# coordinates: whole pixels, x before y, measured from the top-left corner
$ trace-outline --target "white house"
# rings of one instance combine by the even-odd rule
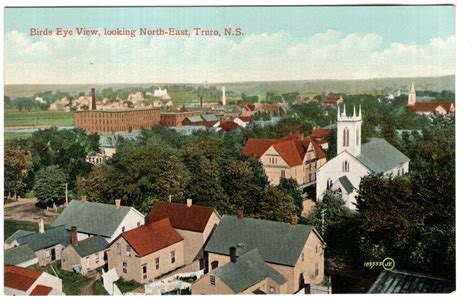
[[[332,159],[322,166],[317,171],[317,177],[316,192],[317,200],[321,201],[326,190],[330,189],[336,193],[344,202],[349,209],[355,210],[355,198],[362,177],[372,173],[376,174],[381,173],[385,175],[398,176],[403,175],[409,171],[409,158],[402,153],[382,138],[374,138],[362,145],[361,140],[362,115],[360,107],[357,115],[355,106],[353,116],[348,116],[344,105],[343,113],[338,107],[337,128],[337,156]]]
[[[167,90],[168,89],[163,89],[159,88],[154,90],[154,96],[157,97],[162,97],[166,95],[168,95]]]
[[[63,295],[62,288],[62,279],[47,273],[11,265],[4,265],[4,291],[5,295],[10,295],[14,296],[18,295],[39,296],[59,295]]]
[[[71,230],[72,227],[76,227],[78,242],[93,236],[101,236],[109,243],[119,236],[121,233],[135,228],[144,225],[144,215],[132,207],[121,206],[121,202],[117,198],[115,205],[76,200],[72,200],[52,224],[53,227],[63,225],[67,230]]]

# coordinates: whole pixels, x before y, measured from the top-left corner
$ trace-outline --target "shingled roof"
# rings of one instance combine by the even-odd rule
[[[396,294],[403,293],[449,293],[455,291],[455,285],[445,280],[424,275],[398,271],[388,271],[384,270],[378,277],[367,293],[387,293],[391,294],[396,293]]]
[[[5,250],[4,255],[4,263],[6,264],[13,265],[17,265],[33,260],[37,257],[31,248],[27,245],[21,245],[16,247]]]
[[[189,207],[184,204],[173,203],[158,201],[154,205],[147,218],[147,223],[152,223],[168,217],[173,228],[197,232],[203,232],[211,216],[215,212],[218,214],[213,208],[193,205]]]
[[[308,238],[312,231],[316,232],[311,226],[298,224],[294,225],[286,223],[248,218],[239,219],[234,216],[224,215],[219,223],[205,248],[206,252],[229,255],[229,247],[237,247],[237,256],[245,254],[247,252],[257,248],[264,261],[267,262],[291,266],[295,265]]]
[[[103,237],[99,236],[94,236],[78,242],[77,245],[73,245],[74,248],[81,257],[84,257],[93,254],[97,253],[106,249],[109,245],[108,243]]]
[[[442,107],[447,113],[450,113],[451,107],[453,103],[451,102],[422,102],[418,101],[413,105],[407,106],[408,110],[412,111],[413,112],[435,112],[438,107]]]
[[[57,226],[46,230],[42,233],[35,233],[21,237],[16,240],[20,245],[28,245],[34,252],[60,244],[64,246],[68,246],[70,242],[70,234],[65,228],[61,226]]]
[[[257,249],[253,249],[239,257],[235,263],[231,262],[217,268],[212,272],[216,275],[228,286],[236,293],[239,293],[267,278],[271,278],[280,285],[281,285],[287,282],[286,278],[279,273],[264,261],[261,257]]]
[[[24,268],[11,265],[6,265],[5,263],[4,268],[4,286],[6,287],[23,291],[27,291],[42,274],[41,272],[34,270]]]
[[[361,162],[370,169],[373,173],[384,173],[409,161],[411,160],[392,145],[382,138],[371,138],[368,143],[362,144],[361,149],[361,154],[356,158]]]
[[[18,230],[15,232],[4,241],[4,243],[9,244],[10,244],[17,239],[21,237],[23,237],[34,233],[36,232],[30,231],[22,230]]]
[[[64,225],[66,229],[70,230],[72,226],[77,226],[77,231],[79,232],[107,237],[112,237],[115,232],[118,228],[125,217],[133,208],[131,207],[121,206],[117,208],[113,205],[86,201],[72,200],[59,216],[51,225],[54,226]]]
[[[142,257],[184,240],[171,225],[169,218],[166,218],[131,230],[123,233],[121,235],[128,243],[138,255],[140,257]]]

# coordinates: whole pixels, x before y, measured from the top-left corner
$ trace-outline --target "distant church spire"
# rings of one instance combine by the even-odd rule
[[[338,106],[337,129],[337,155],[344,151],[348,152],[354,156],[359,156],[361,152],[361,140],[362,120],[362,116],[361,107],[359,104],[359,113],[357,114],[357,109],[354,105],[354,110],[352,116],[349,116],[346,114],[345,105],[343,107],[343,113],[341,114]]]
[[[412,82],[410,92],[408,97],[408,101],[407,105],[410,106],[414,106],[416,102],[416,91],[414,82]]]

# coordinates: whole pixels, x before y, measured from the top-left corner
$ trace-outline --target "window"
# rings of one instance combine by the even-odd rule
[[[142,267],[142,277],[143,279],[147,279],[147,267],[148,266],[144,265]]]
[[[399,168],[397,171],[397,176],[400,176],[401,173]]]
[[[343,161],[342,170],[344,172],[349,172],[349,162],[347,161]]]
[[[140,222],[137,222],[137,227],[140,227]]]
[[[404,168],[402,168],[402,177],[405,173]]]
[[[335,196],[340,199],[342,199],[342,191],[339,187],[339,189],[337,189],[336,193],[335,191]]]
[[[332,185],[332,181],[333,180],[329,179],[327,181],[327,189],[331,189],[333,184]]]
[[[319,247],[317,243],[315,246],[315,253],[317,254],[319,251]]]
[[[123,267],[123,273],[126,273],[124,274],[128,273],[128,263],[126,262],[124,262],[122,263]]]
[[[211,269],[214,269],[218,267],[218,261],[212,261],[211,264]]]
[[[171,263],[175,263],[176,260],[175,255],[175,251],[171,251]]]
[[[216,276],[212,275],[210,277],[210,286],[211,286],[215,287],[216,283],[215,277]]]
[[[99,253],[96,253],[95,256],[95,262],[98,263],[99,263],[100,257],[99,258]]]
[[[129,258],[131,255],[131,247],[128,245],[126,245],[126,254]]]
[[[349,130],[346,126],[346,128],[344,128],[343,133],[343,145],[344,147],[348,147],[349,145]]]
[[[283,177],[284,178],[286,174],[285,170],[282,170],[281,173],[281,177]]]
[[[301,258],[303,262],[304,260],[304,251],[301,255]]]
[[[360,139],[359,133],[359,129],[357,129],[356,132],[356,145],[359,145],[359,137]]]
[[[316,263],[315,268],[315,276],[316,278],[319,274],[319,263]]]
[[[159,257],[155,259],[155,269],[158,270],[159,270],[160,266],[160,261]]]
[[[122,227],[122,232],[125,232],[125,227]]]
[[[121,247],[120,243],[117,243],[116,246],[116,255],[121,255]]]

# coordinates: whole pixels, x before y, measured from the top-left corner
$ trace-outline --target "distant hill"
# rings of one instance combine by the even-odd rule
[[[321,93],[336,92],[349,94],[372,93],[392,93],[398,90],[407,92],[412,81],[416,83],[417,90],[429,90],[436,91],[449,90],[454,91],[455,87],[455,75],[433,77],[368,79],[362,80],[308,80],[286,81],[258,81],[235,83],[222,83],[208,84],[211,85],[220,86],[225,85],[227,91],[242,92],[249,94],[264,94],[267,92],[282,92],[297,91],[301,93]],[[122,88],[142,87],[157,86],[166,87],[167,83],[116,83],[112,84],[42,84],[4,85],[4,95],[12,97],[26,97],[33,96],[35,93],[50,90],[55,91],[59,90],[75,94],[82,92],[89,92],[90,88],[95,87],[99,92],[101,89],[111,87],[115,89]],[[202,86],[203,84],[185,84],[195,86]]]

